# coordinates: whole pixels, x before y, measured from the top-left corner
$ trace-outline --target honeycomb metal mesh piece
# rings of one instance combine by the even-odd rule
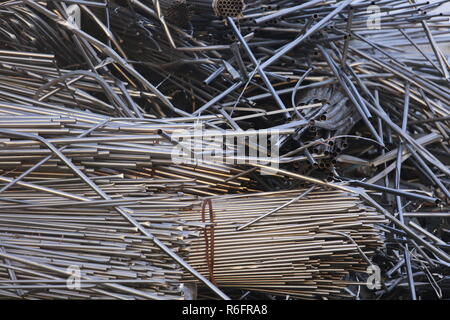
[[[214,0],[213,3],[213,7],[214,11],[217,16],[230,17],[236,17],[240,15],[241,15],[245,5],[243,0]]]

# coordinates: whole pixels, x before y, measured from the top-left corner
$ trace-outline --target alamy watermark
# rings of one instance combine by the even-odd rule
[[[382,26],[382,18],[384,13],[390,14],[389,13],[391,9],[387,7],[381,7],[377,5],[370,5],[372,6],[368,6],[366,11],[367,15],[368,15],[366,24],[368,29],[371,30],[380,30]]]
[[[261,174],[266,175],[273,175],[279,167],[279,144],[280,130],[249,130],[245,131],[213,130],[205,130],[202,125],[198,125],[191,130],[177,130],[172,133],[171,139],[174,144],[171,154],[172,161],[176,164],[189,164],[193,165],[200,164],[249,164],[264,165],[261,169]]]
[[[67,273],[70,274],[66,281],[66,285],[68,289],[73,290],[80,290],[81,288],[81,271],[79,266],[75,265],[70,265],[66,270]]]
[[[381,289],[381,271],[379,267],[379,266],[372,264],[367,267],[366,271],[369,275],[369,276],[366,282],[366,286],[371,290],[377,290]]]
[[[369,16],[367,20],[367,28],[371,30],[377,30],[381,29],[381,15],[382,17],[381,8],[376,5],[372,5],[367,8],[367,12]]]

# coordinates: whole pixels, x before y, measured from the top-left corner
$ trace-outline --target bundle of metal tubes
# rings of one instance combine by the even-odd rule
[[[357,195],[336,190],[320,190],[313,187],[307,189],[260,193],[249,195],[237,195],[217,197],[210,199],[213,216],[209,216],[208,207],[205,221],[214,228],[211,240],[214,244],[206,243],[202,236],[193,240],[189,248],[188,261],[193,267],[206,275],[219,286],[225,288],[235,288],[272,294],[280,296],[287,295],[297,298],[316,299],[320,297],[337,298],[352,298],[344,289],[351,283],[349,274],[363,272],[370,261],[368,256],[373,256],[376,250],[383,245],[379,231],[373,225],[386,223],[385,218],[373,209],[362,204]],[[183,214],[183,218],[191,222],[202,221],[202,213],[203,207],[197,206]],[[205,256],[208,244],[214,251]]]
[[[447,1],[391,0],[372,1],[364,0],[200,0],[54,1],[0,0],[0,298],[49,299],[67,298],[166,299],[200,298],[273,299],[301,298],[402,299],[448,298],[450,293],[450,125],[450,14],[441,7]],[[226,139],[227,135],[242,136],[264,130],[277,133],[277,141],[265,141],[276,154],[266,152],[263,162],[251,157],[239,162],[238,146]],[[174,150],[207,157],[207,161],[174,162]],[[367,288],[368,266],[381,268],[381,277],[374,288]],[[208,142],[191,135],[198,128],[214,131],[219,140]],[[242,142],[246,151],[262,150],[247,137]],[[190,136],[186,146],[176,138]],[[225,154],[235,161],[222,161]]]
[[[54,110],[4,102],[0,110],[0,131],[5,138],[1,140],[0,162],[1,166],[0,230],[3,250],[0,254],[5,261],[2,277],[2,296],[13,298],[121,298],[179,299],[183,297],[182,285],[197,280],[188,272],[184,272],[150,240],[139,234],[137,227],[129,224],[130,219],[159,239],[206,277],[214,277],[214,282],[225,288],[241,287],[268,293],[305,298],[324,296],[340,297],[348,282],[343,278],[351,272],[363,271],[368,258],[382,243],[379,230],[373,225],[385,222],[385,218],[371,208],[363,205],[357,195],[344,190],[297,190],[249,194],[248,179],[239,176],[233,181],[225,181],[243,171],[216,165],[198,166],[171,165],[167,158],[174,146],[158,134],[159,130],[166,132],[193,125],[184,121],[164,124],[151,120],[112,118],[85,112]],[[211,275],[205,265],[205,244],[202,234],[212,221],[215,226],[214,264]],[[83,270],[83,281],[78,291],[68,290],[62,276],[74,268]],[[216,219],[206,222],[201,215],[203,201],[197,195],[216,195],[212,199]],[[231,196],[223,194],[238,192],[244,195]]]

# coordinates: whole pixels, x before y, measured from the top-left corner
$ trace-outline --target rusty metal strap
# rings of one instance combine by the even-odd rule
[[[205,249],[205,257],[208,267],[209,279],[213,284],[217,284],[214,277],[214,245],[215,241],[214,236],[214,214],[212,206],[212,202],[211,199],[205,199],[202,203],[201,214],[202,212],[202,221],[205,225],[203,232],[204,233]],[[205,211],[207,203],[209,207],[209,224],[206,224],[206,213]],[[209,232],[209,238],[208,235],[208,230]]]

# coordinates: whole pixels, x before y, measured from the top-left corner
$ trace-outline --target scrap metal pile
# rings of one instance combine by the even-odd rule
[[[304,1],[282,0],[76,0],[47,1],[11,0],[0,2],[0,299],[9,299],[369,299],[407,299],[448,298],[450,293],[450,126],[450,57],[441,48],[450,41],[449,15],[434,12],[446,0],[433,3],[411,0],[318,0]],[[190,155],[194,161],[176,161],[174,155]]]

